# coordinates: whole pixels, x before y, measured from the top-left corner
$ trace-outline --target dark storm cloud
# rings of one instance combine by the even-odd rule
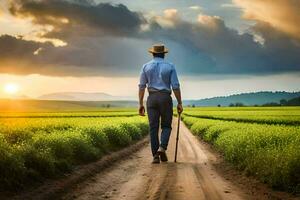
[[[3,60],[3,58],[11,59],[9,58],[15,58],[16,55],[19,55],[20,58],[29,57],[33,57],[33,52],[37,50],[40,46],[38,43],[31,41],[26,41],[21,39],[23,38],[18,38],[7,35],[2,35],[0,38],[0,54]]]
[[[40,73],[45,74],[51,74],[51,66],[49,63],[45,63],[43,59],[45,57],[39,55],[45,49],[51,49],[56,48],[50,43],[43,43],[32,41],[27,41],[22,39],[7,35],[2,35],[0,38],[0,56],[1,54],[0,61],[1,59],[0,66],[0,73],[28,74]]]
[[[37,73],[49,75],[62,75],[83,76],[87,75],[118,76],[123,75],[138,74],[142,63],[149,59],[146,50],[152,43],[159,41],[164,42],[171,50],[168,58],[177,65],[178,71],[182,74],[196,75],[203,74],[267,74],[300,71],[300,44],[287,34],[267,23],[259,22],[251,29],[252,33],[241,34],[225,25],[224,21],[218,17],[200,15],[197,22],[188,22],[183,20],[174,9],[165,11],[165,15],[153,17],[147,21],[140,13],[130,11],[125,5],[114,5],[106,3],[97,4],[92,1],[84,0],[68,0],[63,1],[53,0],[14,0],[11,5],[10,10],[13,15],[23,18],[32,17],[34,23],[40,25],[51,25],[53,29],[39,36],[46,38],[55,38],[65,41],[68,45],[61,47],[56,47],[49,43],[34,42],[8,36],[0,36],[0,72],[11,73],[20,73],[24,74]],[[264,40],[264,44],[254,41],[254,33],[261,36]]]
[[[55,47],[48,42],[47,45],[40,42],[26,41],[21,38],[9,37],[9,41],[4,43],[14,42],[13,49],[20,52],[24,51],[24,55],[11,52],[11,48],[7,49],[8,46],[2,42],[1,47],[4,51],[10,52],[0,58],[0,72],[28,74],[33,73],[39,73],[49,75],[73,75],[77,76],[94,75],[116,75],[122,73],[127,75],[139,69],[137,65],[141,65],[146,58],[146,56],[140,47],[151,44],[140,40],[131,39],[139,36],[140,26],[146,22],[142,15],[136,12],[132,12],[125,6],[121,4],[113,5],[106,3],[95,4],[93,1],[81,0],[70,0],[66,1],[56,0],[43,0],[39,1],[31,0],[11,1],[10,8],[10,12],[15,16],[21,18],[32,18],[34,23],[38,25],[49,25],[53,28],[45,33],[41,33],[37,36],[48,39],[59,39],[67,43],[67,46]],[[0,40],[3,41],[9,36],[0,36]],[[133,55],[138,58],[132,59]],[[30,50],[27,46],[33,47]]]
[[[45,37],[54,37],[66,40],[69,35],[77,34],[88,35],[95,34],[126,35],[130,35],[136,33],[145,20],[141,14],[131,11],[125,6],[121,4],[116,5],[112,5],[108,3],[102,3],[96,4],[92,1],[82,0],[42,0],[38,1],[34,0],[14,0],[10,5],[10,12],[14,15],[20,17],[32,17],[35,24],[44,25],[50,25],[55,29],[48,33]]]
[[[44,43],[32,41],[26,41],[22,39],[7,35],[2,35],[0,38],[0,73],[25,74],[38,74],[58,76],[97,76],[95,75],[110,76],[131,75],[135,72],[138,71],[143,62],[147,59],[144,50],[144,46],[149,46],[150,43],[147,44],[141,40],[136,41],[131,39],[113,38],[102,38],[82,39],[78,41],[73,40],[71,45],[60,47],[54,47],[51,42]],[[138,47],[132,48],[135,44]],[[91,44],[96,43],[96,45]]]
[[[191,23],[184,21],[175,15],[169,17],[152,21],[152,30],[151,35],[158,39],[163,38],[179,43],[186,53],[182,52],[182,56],[178,55],[177,58],[181,64],[185,66],[185,72],[195,73],[199,74],[204,73],[241,74],[264,74],[300,71],[300,43],[283,32],[279,31],[268,24],[264,23],[259,23],[253,27],[253,32],[260,35],[264,38],[264,44],[255,41],[254,36],[248,33],[240,34],[235,30],[226,27],[224,21],[218,17],[204,16],[199,16],[198,23]],[[160,26],[157,21],[167,20],[173,26]]]
[[[285,32],[277,31],[277,29],[267,23],[260,22],[256,24],[252,29],[264,39],[263,52],[263,59],[268,62],[261,67],[267,66],[269,71],[279,72],[284,71],[300,71],[300,41],[295,39]]]

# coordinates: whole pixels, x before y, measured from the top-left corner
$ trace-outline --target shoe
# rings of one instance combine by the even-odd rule
[[[162,162],[167,162],[168,160],[166,153],[166,150],[162,147],[160,147],[158,151],[158,153]]]
[[[159,164],[160,162],[160,160],[159,155],[155,155],[153,158],[153,159],[152,163],[155,164]]]

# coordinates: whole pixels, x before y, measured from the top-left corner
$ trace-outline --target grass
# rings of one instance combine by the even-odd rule
[[[54,111],[59,112],[90,111],[95,111],[118,110],[116,111],[130,109],[126,107],[136,107],[138,102],[132,101],[74,101],[52,100],[35,100],[27,99],[29,100],[7,99],[0,99],[0,111],[3,112],[13,112],[11,113],[18,112],[52,112]],[[107,106],[111,107],[108,110]]]
[[[221,108],[213,108],[207,107],[209,108],[190,108],[186,109],[184,114],[187,116],[202,118],[207,119],[212,119],[228,121],[243,122],[251,123],[270,124],[294,125],[300,125],[300,107],[241,107],[231,108],[227,107]]]
[[[0,113],[0,118],[5,118],[3,119],[10,118],[72,118],[79,117],[77,118],[92,117],[125,117],[138,116],[137,111],[123,110],[125,111],[108,110],[104,111],[100,110],[92,112],[91,111],[87,112],[29,112],[31,113],[26,112],[22,112],[4,113]]]
[[[103,113],[75,113],[61,113],[49,114],[51,118],[44,113],[35,113],[40,117],[31,118],[32,114],[25,115],[21,118],[4,117],[0,119],[0,188],[5,189],[14,190],[32,182],[40,181],[46,178],[56,177],[66,172],[70,172],[76,165],[94,161],[100,158],[107,153],[123,148],[142,138],[148,131],[148,124],[146,118],[135,116],[122,116],[122,112],[113,111],[107,116]]]
[[[247,174],[256,176],[263,182],[267,183],[275,188],[297,193],[300,192],[300,126],[273,125],[254,123],[243,123],[239,122],[191,117],[184,115],[183,120],[185,123],[191,130],[194,134],[199,136],[208,142],[212,143],[219,151],[223,152],[225,159],[237,166],[239,170],[244,170]]]

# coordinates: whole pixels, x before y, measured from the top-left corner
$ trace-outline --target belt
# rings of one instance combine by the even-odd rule
[[[149,94],[166,94],[171,95],[171,92],[167,90],[158,90],[148,89]]]

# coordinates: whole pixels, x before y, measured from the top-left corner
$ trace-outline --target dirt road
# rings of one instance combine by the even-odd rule
[[[178,163],[173,163],[177,121],[175,118],[173,121],[173,130],[168,151],[169,163],[151,164],[151,160],[149,144],[128,158],[86,181],[80,184],[70,193],[63,197],[63,199],[114,199],[118,200],[122,199],[126,200],[137,199],[149,199],[153,200],[164,199],[170,199],[174,200],[181,199],[197,200],[202,199],[210,199],[214,200],[223,199],[250,199],[247,195],[229,181],[221,177],[214,168],[212,164],[217,158],[204,147],[190,132],[182,123],[180,135],[178,155]]]

